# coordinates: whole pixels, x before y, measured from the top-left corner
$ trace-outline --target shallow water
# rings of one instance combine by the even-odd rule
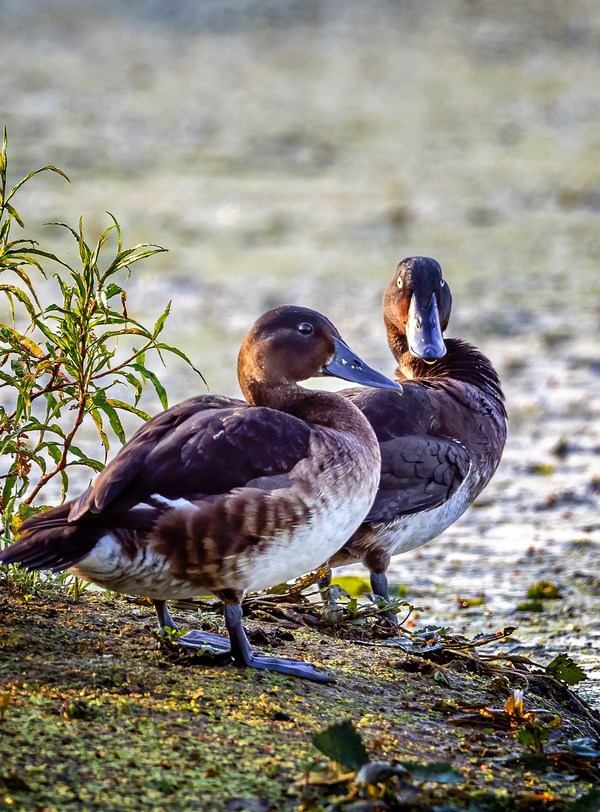
[[[148,239],[171,249],[134,273],[128,309],[148,319],[174,299],[168,339],[191,353],[214,391],[236,394],[235,361],[241,336],[259,313],[276,303],[295,302],[325,310],[363,358],[391,373],[380,314],[380,295],[398,260],[410,254],[431,254],[441,262],[455,298],[450,332],[477,343],[501,371],[511,425],[506,453],[496,477],[472,510],[440,539],[393,562],[392,575],[424,609],[419,620],[453,623],[472,635],[483,628],[518,625],[517,638],[544,663],[563,647],[600,679],[599,629],[600,337],[600,158],[598,77],[600,69],[600,7],[586,0],[492,4],[450,0],[434,10],[415,2],[286,2],[126,3],[1,1],[3,62],[11,68],[0,73],[0,120],[8,126],[14,177],[49,161],[67,171],[74,184],[44,175],[23,190],[20,209],[28,224],[54,247],[74,253],[65,236],[39,225],[48,219],[75,222],[82,212],[92,232],[107,226],[106,208],[117,214],[129,244]],[[528,586],[544,578],[558,583],[564,596],[539,615],[514,613]],[[175,362],[162,374],[174,402],[203,387]],[[482,593],[485,606],[459,611],[454,598]],[[580,691],[592,699],[595,687],[588,683]]]

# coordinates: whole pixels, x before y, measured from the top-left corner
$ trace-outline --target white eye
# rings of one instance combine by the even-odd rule
[[[440,279],[440,287],[443,288],[445,287],[445,281],[442,279]]]
[[[403,280],[401,276],[399,276],[397,280],[397,287],[400,291],[403,287]]]
[[[298,330],[301,334],[306,336],[312,334],[314,327],[309,323],[305,322],[298,325]]]

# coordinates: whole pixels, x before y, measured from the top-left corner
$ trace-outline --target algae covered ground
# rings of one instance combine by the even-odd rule
[[[566,687],[539,669],[458,651],[417,655],[397,648],[364,645],[303,628],[289,632],[276,625],[247,621],[256,646],[311,660],[337,677],[334,685],[318,685],[275,674],[212,664],[156,638],[154,610],[148,605],[86,594],[79,600],[41,590],[25,599],[5,589],[1,594],[0,666],[3,688],[0,697],[0,808],[23,810],[191,809],[196,810],[383,810],[387,809],[592,810],[598,799],[599,718]],[[379,787],[353,785],[348,769],[337,768],[312,745],[312,737],[332,724],[352,720],[372,761],[409,765],[411,776],[383,781]],[[216,617],[178,609],[174,612],[181,625],[220,622]],[[523,691],[523,714],[508,711],[506,704],[517,689]],[[503,650],[493,643],[490,654]]]

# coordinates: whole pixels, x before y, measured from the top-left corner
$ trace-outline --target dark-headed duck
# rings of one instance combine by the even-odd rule
[[[354,389],[343,392],[365,415],[373,427],[380,443],[382,462],[381,480],[376,498],[365,520],[349,541],[329,562],[331,568],[360,561],[370,570],[372,592],[389,600],[386,572],[392,556],[421,546],[439,535],[459,518],[489,482],[499,463],[506,439],[506,413],[499,378],[489,360],[471,345],[459,339],[442,337],[450,317],[452,298],[439,264],[429,257],[412,257],[401,262],[383,297],[384,318],[389,345],[397,363],[396,377],[403,385],[402,396],[392,392]]]
[[[211,396],[194,397],[166,411],[144,424],[84,493],[77,499],[24,521],[19,540],[0,554],[0,564],[18,563],[30,569],[68,570],[91,582],[118,592],[149,597],[154,603],[161,627],[175,627],[165,603],[168,599],[189,598],[208,591],[223,599],[228,638],[193,631],[180,640],[194,647],[208,646],[229,652],[236,664],[327,682],[332,679],[300,661],[261,656],[252,651],[243,628],[240,602],[246,591],[260,590],[312,570],[333,554],[357,528],[373,502],[379,480],[380,454],[376,436],[359,409],[341,395],[302,389],[297,382],[316,375],[331,375],[372,387],[401,388],[363,363],[341,338],[333,324],[321,314],[303,307],[281,306],[259,317],[243,342],[238,359],[238,378],[247,403]]]

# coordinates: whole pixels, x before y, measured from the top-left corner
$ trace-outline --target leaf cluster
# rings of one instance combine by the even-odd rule
[[[149,363],[150,353],[162,360],[165,353],[175,354],[193,366],[181,350],[164,342],[161,336],[171,307],[170,301],[150,327],[129,314],[127,286],[134,265],[166,249],[148,242],[124,248],[120,225],[110,212],[110,224],[94,241],[88,238],[81,218],[76,228],[64,223],[50,223],[65,230],[76,242],[78,261],[74,264],[43,248],[32,238],[13,238],[14,229],[26,228],[14,204],[15,194],[38,173],[51,172],[69,180],[63,172],[51,164],[31,172],[11,188],[8,183],[7,135],[4,129],[0,159],[0,306],[5,313],[0,324],[0,509],[3,527],[0,548],[10,542],[20,523],[42,506],[34,502],[50,482],[60,480],[62,501],[66,497],[72,469],[90,469],[96,473],[104,467],[114,437],[122,444],[127,439],[123,417],[127,413],[146,421],[149,416],[140,403],[145,387],[150,384],[164,409],[168,407],[166,390]],[[58,269],[49,275],[48,265]]]

